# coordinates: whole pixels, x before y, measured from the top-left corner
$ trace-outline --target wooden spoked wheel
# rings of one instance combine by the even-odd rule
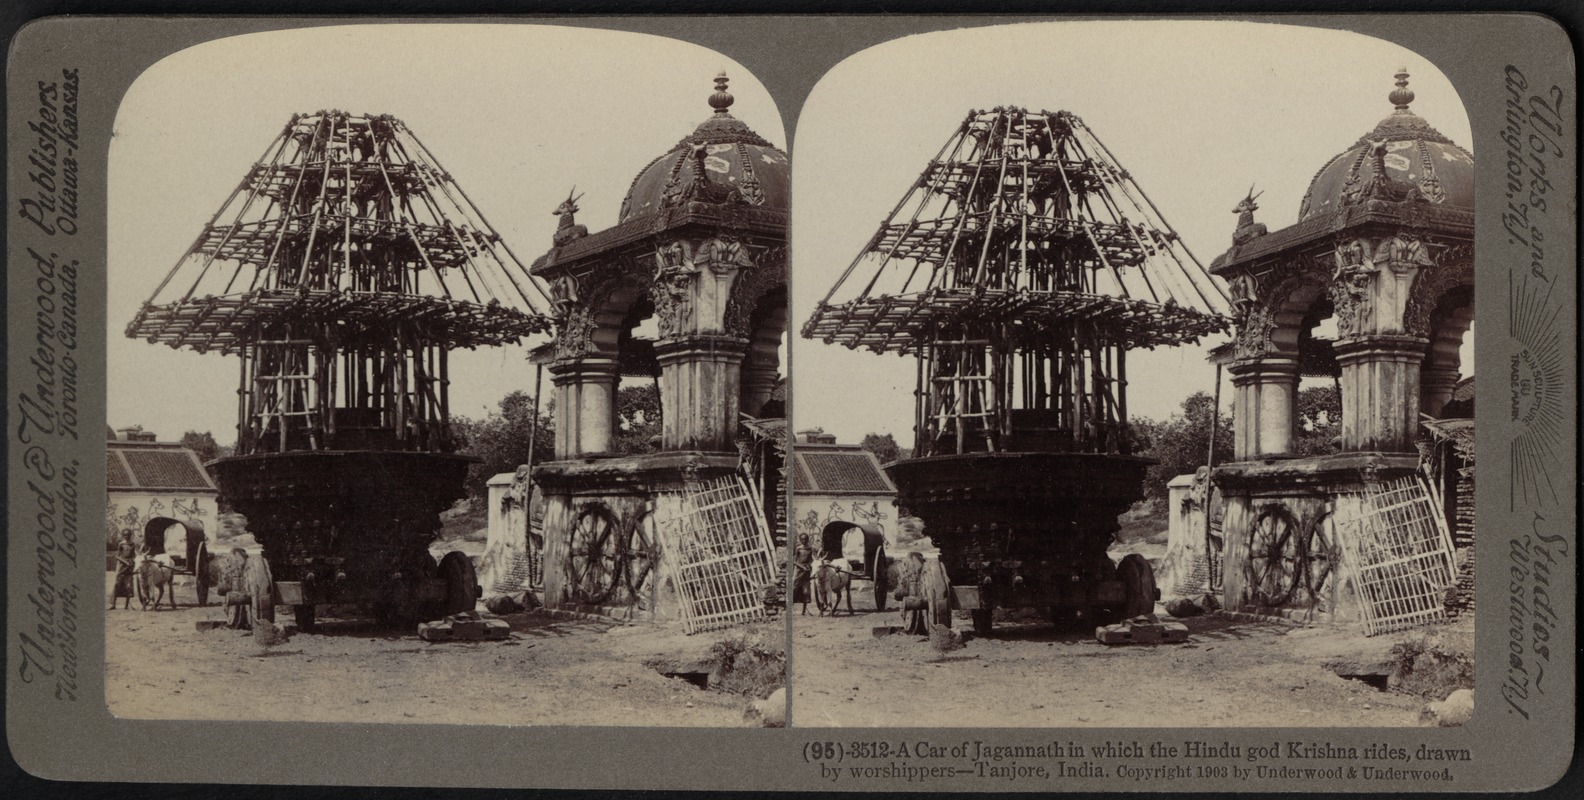
[[[194,574],[195,582],[195,590],[199,606],[206,606],[211,585],[211,578],[209,566],[210,559],[206,542],[199,544],[191,568]]]
[[[1335,537],[1329,514],[1322,513],[1311,525],[1304,544],[1305,587],[1309,595],[1308,601],[1312,605],[1319,605],[1333,587],[1341,557],[1340,546]]]
[[[1259,513],[1251,530],[1247,569],[1249,597],[1260,607],[1277,607],[1286,605],[1292,597],[1300,579],[1301,555],[1301,539],[1291,516],[1282,506],[1268,505]]]
[[[578,514],[571,532],[568,565],[568,590],[573,600],[579,603],[597,605],[609,599],[617,586],[620,561],[616,531],[618,523],[604,506],[590,505]]]
[[[622,583],[633,603],[643,607],[648,598],[649,586],[654,569],[657,556],[646,532],[647,515],[639,515],[633,522],[627,532],[620,552],[622,565]]]
[[[889,588],[887,584],[887,559],[885,550],[883,546],[877,546],[873,556],[873,580],[872,580],[875,610],[883,612],[887,609],[887,593]]]

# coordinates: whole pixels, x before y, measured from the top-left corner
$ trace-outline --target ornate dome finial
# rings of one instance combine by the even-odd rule
[[[1397,88],[1389,94],[1389,98],[1397,111],[1407,111],[1410,103],[1414,100],[1415,96],[1414,92],[1408,88],[1408,74],[1405,67],[1400,67],[1395,75]]]
[[[723,69],[714,79],[716,91],[709,99],[709,105],[714,108],[716,114],[724,115],[729,113],[728,109],[734,102],[734,97],[727,91],[728,79]]]

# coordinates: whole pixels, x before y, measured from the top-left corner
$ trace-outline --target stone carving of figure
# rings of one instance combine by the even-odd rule
[[[697,272],[698,268],[695,261],[695,248],[688,240],[679,238],[670,242],[659,245],[656,251],[656,258],[659,269],[657,274],[664,276],[669,274],[680,273],[692,274]]]
[[[1233,277],[1229,285],[1229,289],[1232,299],[1232,305],[1235,316],[1240,325],[1246,319],[1257,303],[1257,283],[1253,275],[1249,271],[1245,270]]]
[[[563,274],[553,279],[550,283],[550,291],[553,310],[557,319],[566,319],[572,309],[578,302],[578,285],[575,277],[569,274]]]
[[[1267,227],[1263,224],[1254,222],[1254,213],[1258,208],[1256,200],[1263,192],[1255,194],[1252,184],[1249,191],[1243,200],[1233,209],[1233,213],[1239,214],[1238,223],[1233,236],[1233,246],[1240,246],[1267,233]]]
[[[559,217],[558,226],[552,237],[553,246],[560,247],[576,239],[586,237],[588,233],[586,225],[575,224],[575,213],[580,210],[576,202],[583,195],[576,195],[574,187],[567,197],[551,214]]]
[[[707,266],[715,275],[724,276],[741,269],[754,267],[754,263],[745,246],[737,239],[727,236],[718,236],[707,239],[700,243],[695,254],[695,263],[701,266]]]
[[[1415,237],[1398,234],[1383,240],[1374,253],[1374,260],[1377,265],[1384,264],[1390,267],[1396,274],[1403,274],[1413,269],[1429,266],[1433,263],[1422,241]]]
[[[565,315],[560,318],[555,343],[557,357],[563,359],[581,357],[588,352],[595,323],[592,315],[587,308],[579,305],[573,305]]]
[[[1333,274],[1331,293],[1337,319],[1339,336],[1346,337],[1364,333],[1371,310],[1378,268],[1372,257],[1374,249],[1368,239],[1356,238],[1339,245],[1335,252],[1336,269]]]
[[[659,245],[656,250],[657,271],[652,295],[655,305],[657,326],[662,337],[678,335],[692,324],[692,298],[693,280],[699,269],[694,257],[696,252],[692,244],[683,238]]]
[[[1393,178],[1387,170],[1388,142],[1384,140],[1371,140],[1369,154],[1373,172],[1368,180],[1360,180],[1357,173],[1357,163],[1350,171],[1342,193],[1342,205],[1352,205],[1368,200],[1380,200],[1390,202],[1428,202],[1427,198],[1418,183]]]
[[[1272,345],[1271,336],[1275,323],[1269,309],[1256,303],[1252,307],[1241,324],[1236,335],[1238,358],[1249,358],[1258,357],[1270,352]]]
[[[709,145],[704,142],[693,142],[688,144],[689,152],[685,157],[691,165],[692,175],[690,180],[668,184],[664,192],[664,203],[673,205],[690,200],[714,204],[740,204],[748,202],[741,191],[731,185],[715,181],[710,176],[707,167]]]

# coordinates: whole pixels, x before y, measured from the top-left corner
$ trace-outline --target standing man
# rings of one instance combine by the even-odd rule
[[[272,575],[264,558],[252,559],[242,547],[234,547],[219,582],[217,591],[225,597],[224,606],[230,611],[229,628],[251,631],[259,620],[274,621],[274,599]]]
[[[806,615],[806,610],[810,597],[810,585],[812,574],[813,551],[809,544],[807,534],[800,534],[797,546],[794,551],[793,568],[793,604],[802,604],[802,614]]]
[[[229,628],[244,630],[251,630],[252,624],[250,613],[252,602],[246,578],[249,560],[246,551],[240,547],[234,547],[217,587],[219,593],[225,598],[223,604],[230,611]]]
[[[132,541],[133,533],[130,529],[122,529],[121,540],[116,549],[116,572],[110,610],[114,610],[118,599],[126,597],[125,609],[130,610],[130,604],[133,594],[134,561],[136,556],[136,548]]]

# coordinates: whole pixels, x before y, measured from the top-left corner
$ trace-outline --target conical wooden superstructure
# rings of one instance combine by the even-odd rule
[[[888,467],[899,488],[899,506],[923,519],[959,592],[958,607],[973,609],[976,627],[988,629],[993,606],[1039,606],[1086,619],[1113,618],[1153,608],[1153,583],[1146,564],[1126,561],[1120,573],[1105,554],[1120,513],[1139,497],[1147,460],[1132,455],[1133,441],[1127,426],[1127,351],[1181,344],[1230,329],[1225,291],[1192,256],[1131,177],[1080,118],[1070,113],[1000,107],[970,112],[804,325],[803,336],[856,348],[918,356],[914,455]]]
[[[273,567],[282,602],[297,606],[299,623],[312,625],[314,603],[365,600],[410,617],[422,599],[471,610],[472,568],[453,559],[440,578],[427,551],[442,511],[460,496],[470,457],[458,455],[450,429],[448,350],[507,344],[551,328],[546,294],[436,158],[401,121],[391,116],[324,111],[293,116],[133,318],[125,333],[154,343],[240,357],[237,455],[210,464],[225,497],[243,514]]]
[[[1070,113],[1000,108],[970,113],[826,297],[802,331],[805,336],[854,348],[915,354],[921,359],[915,455],[1042,450],[1126,453],[1126,350],[1185,343],[1229,328],[1226,293],[1190,254],[1153,205],[1079,117]]]
[[[238,454],[334,449],[341,434],[379,429],[395,436],[395,442],[352,444],[359,449],[447,450],[447,349],[509,343],[550,328],[545,294],[447,172],[401,121],[387,115],[357,115],[333,111],[293,116],[136,315],[126,335],[175,347],[239,355],[243,360]]]

